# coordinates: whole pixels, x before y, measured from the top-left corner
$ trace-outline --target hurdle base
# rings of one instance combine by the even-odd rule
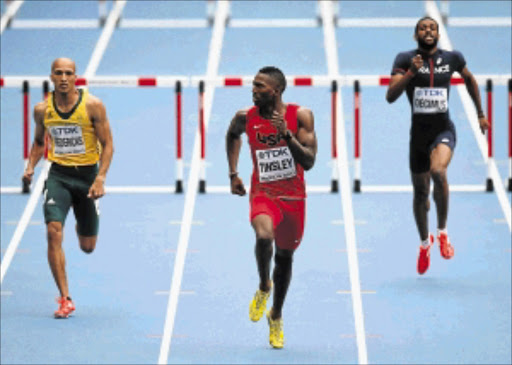
[[[354,182],[354,192],[359,193],[361,192],[361,181],[358,179],[357,178]]]
[[[487,192],[491,192],[494,191],[494,187],[493,180],[491,178],[487,178],[486,183],[486,190]]]
[[[30,193],[30,184],[24,181],[22,183],[22,193],[26,194]]]
[[[512,192],[512,178],[509,178],[508,183],[508,191],[511,192]]]
[[[183,185],[181,180],[177,180],[176,183],[175,189],[175,193],[183,193]]]
[[[206,193],[206,184],[205,180],[200,180],[199,185],[199,193]]]
[[[339,191],[338,180],[333,179],[332,181],[331,179],[331,192],[333,193],[337,193]]]

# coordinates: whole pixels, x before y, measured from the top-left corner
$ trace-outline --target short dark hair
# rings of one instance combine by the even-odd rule
[[[419,33],[418,32],[419,26],[421,22],[428,19],[428,20],[432,20],[436,25],[437,26],[437,30],[439,30],[439,23],[433,18],[429,16],[425,16],[418,20],[418,22],[416,24],[415,30],[415,34]]]
[[[286,88],[286,80],[285,76],[282,71],[278,68],[273,66],[266,66],[262,68],[257,72],[260,73],[266,74],[268,75],[276,80],[281,90],[282,94]]]

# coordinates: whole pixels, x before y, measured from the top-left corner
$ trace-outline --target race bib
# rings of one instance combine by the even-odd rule
[[[417,87],[414,89],[413,106],[413,114],[425,114],[444,113],[448,111],[448,89],[444,88],[423,88]]]
[[[67,125],[62,126],[53,126],[49,128],[49,131],[53,141],[55,154],[85,154],[85,145],[81,127],[76,125]]]
[[[256,153],[259,175],[259,182],[264,183],[287,179],[296,176],[296,169],[293,157],[288,146],[284,146],[275,148],[262,150],[257,150]]]

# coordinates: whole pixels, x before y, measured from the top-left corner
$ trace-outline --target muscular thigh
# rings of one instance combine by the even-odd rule
[[[283,216],[282,220],[276,229],[275,238],[276,246],[281,249],[294,250],[300,245],[304,233],[305,217],[305,199],[299,200],[279,200],[279,205]]]
[[[444,152],[446,146],[449,148],[451,153],[454,149],[456,144],[456,137],[455,128],[451,122],[447,125],[444,125],[440,128],[427,128],[423,126],[419,126],[411,128],[411,136],[409,153],[410,169],[413,174],[421,174],[430,171],[432,164],[432,158],[433,152],[436,156],[439,151]],[[434,161],[437,161],[437,157],[434,156]]]
[[[72,204],[72,195],[70,187],[65,178],[57,175],[50,172],[44,186],[43,195],[43,210],[45,221],[45,223],[54,222],[59,222],[64,225],[66,218]]]
[[[75,179],[72,192],[73,208],[77,224],[77,233],[82,236],[95,236],[98,234],[99,226],[99,217],[100,213],[99,206],[99,200],[87,197],[90,186],[90,179]]]

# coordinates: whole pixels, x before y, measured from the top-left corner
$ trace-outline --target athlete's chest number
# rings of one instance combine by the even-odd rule
[[[448,90],[445,88],[423,88],[417,87],[414,89],[413,102],[413,113],[418,114],[423,114],[446,113],[448,110]]]

